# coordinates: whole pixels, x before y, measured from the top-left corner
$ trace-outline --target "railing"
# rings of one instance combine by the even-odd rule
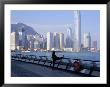
[[[85,60],[80,59],[76,58],[74,58],[72,59],[63,57],[63,58],[55,62],[55,68],[64,70],[72,72],[80,73],[81,75],[81,73],[89,76],[100,76],[100,61]],[[52,58],[48,58],[48,56],[44,56],[30,55],[16,54],[12,54],[11,57],[12,60],[16,60],[24,62],[28,62],[33,64],[37,64],[45,66],[52,67],[52,62],[53,64]],[[95,71],[99,74],[97,75],[92,73]],[[75,62],[77,62],[77,63],[75,66]],[[97,63],[99,63],[99,67],[98,65]],[[81,66],[76,65],[78,64]],[[86,72],[87,71],[89,72]]]

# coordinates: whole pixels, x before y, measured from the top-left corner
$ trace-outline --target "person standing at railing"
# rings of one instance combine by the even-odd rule
[[[80,66],[80,62],[77,58],[77,60],[75,60],[74,64],[73,62],[75,72],[79,73],[81,65]]]
[[[91,75],[94,70],[96,66],[96,63],[94,62],[92,62],[92,67],[91,65],[89,75]]]
[[[54,67],[56,60],[59,60],[63,58],[64,57],[60,57],[60,58],[55,55],[55,51],[53,51],[52,54],[52,58],[53,62],[52,60],[53,64],[52,68],[54,68]]]

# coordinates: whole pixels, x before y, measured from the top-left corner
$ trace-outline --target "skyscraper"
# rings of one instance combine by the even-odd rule
[[[18,42],[18,37],[16,32],[12,32],[11,35],[11,40],[10,38],[11,42],[10,40],[11,50],[16,50],[18,45],[17,40]]]
[[[25,33],[24,26],[23,26],[21,27],[17,30],[17,31],[19,38],[18,36],[19,41],[18,39],[19,48],[20,50],[24,48],[25,44]]]
[[[47,38],[44,38],[43,43],[43,48],[46,49],[47,49]]]
[[[84,33],[84,48],[89,48],[90,50],[91,46],[91,39],[90,32],[86,33]]]
[[[59,49],[60,47],[60,40],[59,33],[55,32],[53,34],[54,37],[53,41],[54,39],[53,44],[54,42],[53,46],[54,44],[54,49]]]
[[[27,35],[25,33],[24,40],[24,49],[27,50],[28,50],[28,44]]]
[[[71,27],[68,27],[67,30],[67,37],[73,38],[72,37],[72,31]]]
[[[64,47],[64,34],[63,33],[59,33],[60,37],[60,49],[63,49]]]
[[[19,46],[20,46],[24,45],[22,43],[22,29],[20,29],[17,31],[19,35]]]
[[[27,35],[28,44],[28,48],[31,50],[35,49],[34,48],[34,39],[33,35]]]
[[[53,36],[51,32],[48,32],[47,35],[47,50],[51,50],[53,46]]]
[[[74,35],[74,41],[73,39],[74,42],[73,44],[74,46],[73,45],[74,51],[78,51],[76,52],[80,51],[81,47],[81,22],[80,24],[81,20],[80,15],[80,11],[76,11],[78,10],[74,11],[74,30],[75,28],[74,32],[75,30]]]
[[[67,28],[67,32],[66,43],[66,48],[72,48],[73,47],[72,44],[72,30],[69,26],[69,28]]]
[[[43,49],[44,47],[44,39],[43,35],[40,35],[40,41],[39,39],[40,45],[40,49]]]
[[[39,49],[40,47],[40,38],[38,34],[36,33],[34,36],[34,49]]]

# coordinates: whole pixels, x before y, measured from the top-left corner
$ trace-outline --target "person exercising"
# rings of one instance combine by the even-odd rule
[[[60,57],[60,58],[55,55],[55,51],[53,51],[52,54],[53,66],[52,68],[54,68],[54,67],[56,60],[59,60],[63,58],[64,57]]]

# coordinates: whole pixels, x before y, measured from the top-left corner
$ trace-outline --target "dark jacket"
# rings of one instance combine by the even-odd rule
[[[52,54],[52,58],[54,62],[55,61],[58,59],[56,55],[54,54]]]

